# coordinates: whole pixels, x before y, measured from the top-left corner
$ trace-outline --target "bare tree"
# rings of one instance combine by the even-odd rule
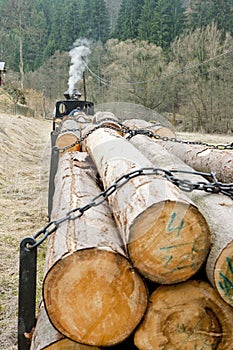
[[[27,35],[31,34],[32,26],[30,21],[33,10],[33,2],[28,0],[8,0],[3,4],[2,11],[2,15],[5,20],[1,22],[6,32],[9,30],[19,41],[19,62],[20,82],[21,88],[23,88],[24,82],[24,67],[23,50],[24,40]]]
[[[222,33],[218,30],[216,25],[213,23],[204,29],[199,28],[192,32],[188,32],[178,37],[172,45],[172,49],[174,61],[181,73],[177,77],[182,83],[182,104],[181,112],[189,118],[193,129],[200,130],[208,132],[219,131],[219,124],[221,120],[227,117],[227,105],[232,105],[232,99],[229,95],[229,90],[232,91],[233,84],[229,80],[225,72],[230,70],[230,61],[232,65],[232,49],[233,40],[229,34],[225,40],[222,40]]]

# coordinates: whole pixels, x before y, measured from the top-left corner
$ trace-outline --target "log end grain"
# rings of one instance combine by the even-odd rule
[[[195,206],[185,204],[181,202],[165,201],[153,205],[136,218],[130,228],[130,239],[128,245],[129,255],[134,266],[147,278],[155,282],[162,284],[170,284],[185,281],[197,272],[205,260],[210,247],[210,235],[209,228],[204,218]]]
[[[67,337],[77,342],[88,345],[99,346],[108,346],[116,344],[122,341],[128,337],[139,323],[144,314],[147,304],[147,290],[144,283],[141,278],[134,270],[126,258],[118,254],[106,250],[94,249],[86,249],[72,254],[68,254],[59,261],[50,269],[45,278],[43,286],[43,294],[46,310],[51,322],[56,329]]]
[[[85,345],[81,344],[79,344],[68,339],[63,339],[58,342],[51,345],[43,349],[44,350],[99,350],[99,348]]]
[[[96,347],[92,347],[81,344],[78,343],[66,338],[54,328],[51,324],[49,320],[43,304],[40,307],[39,313],[32,339],[30,350],[101,350]]]
[[[57,138],[56,145],[57,147],[62,148],[69,146],[76,142],[77,142],[78,138],[74,134],[70,133],[64,133],[66,134],[62,134]],[[77,144],[67,150],[70,152],[73,151],[80,151],[80,144]]]
[[[219,293],[226,303],[227,303],[233,307],[233,241],[230,242],[221,252],[216,262],[214,270],[214,283]]]
[[[225,303],[214,289],[207,282],[189,281],[176,285],[159,287],[151,296],[148,309],[144,320],[136,332],[134,340],[139,350],[145,350],[178,349],[186,350],[195,349],[210,349],[223,350],[232,349],[233,339],[232,329],[233,315],[233,310]]]

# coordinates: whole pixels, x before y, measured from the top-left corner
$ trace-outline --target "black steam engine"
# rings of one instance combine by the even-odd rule
[[[84,100],[80,100],[81,94],[77,89],[74,89],[71,95],[68,91],[64,93],[66,100],[58,101],[57,100],[56,104],[53,117],[53,130],[55,130],[56,120],[63,119],[64,116],[70,116],[74,115],[75,112],[83,112],[87,115],[94,115],[94,104],[95,103]]]

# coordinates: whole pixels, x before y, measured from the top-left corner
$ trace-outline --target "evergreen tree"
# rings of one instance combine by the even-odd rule
[[[99,41],[106,42],[109,37],[110,29],[110,23],[108,11],[104,0],[92,0],[91,15],[92,13],[92,27],[91,25],[92,30],[92,34],[91,38],[95,40],[95,41]]]
[[[142,9],[144,2],[144,0],[122,0],[121,5],[118,16],[117,22],[113,32],[113,37],[120,39],[118,40],[134,39],[138,37],[138,31],[139,21],[141,14]]]
[[[158,0],[157,6],[156,6],[154,14],[153,31],[154,32],[153,37],[153,42],[157,45],[163,48],[167,49],[170,45],[173,40],[181,33],[184,28],[185,18],[185,9],[183,6],[183,0],[172,0],[174,1],[166,0]]]
[[[232,36],[233,34],[233,0],[213,0],[213,8],[214,20],[217,24],[218,29],[223,30],[226,34],[226,32],[230,32]]]
[[[65,51],[69,50],[72,45],[73,42],[77,40],[80,36],[81,25],[80,24],[79,8],[77,0],[64,0],[62,1],[63,9],[63,16],[61,34],[61,42]],[[58,49],[62,49],[59,46]]]
[[[67,14],[65,12],[65,8],[62,0],[57,0],[56,3],[52,4],[52,9],[51,26],[48,44],[51,48],[50,41],[55,43],[55,47],[54,47],[53,51],[49,52],[52,54],[58,49],[63,50],[67,50],[67,46],[66,37],[64,40],[65,34],[65,27],[64,22],[66,19]]]
[[[118,15],[119,10],[120,8],[121,0],[105,0],[106,5],[109,13],[110,23],[111,30],[112,30],[116,22]]]
[[[145,0],[142,10],[139,22],[138,33],[138,38],[141,40],[146,40],[150,42],[154,41],[153,40],[153,33],[154,35],[153,28],[154,13],[158,0]]]
[[[110,25],[108,11],[104,0],[82,0],[80,7],[80,37],[84,37],[96,41],[100,40],[100,41],[104,42],[108,39],[110,30]]]
[[[217,23],[218,29],[223,30],[224,33],[229,32],[233,33],[233,0],[190,0],[190,10],[188,18],[189,27],[193,29],[206,27],[208,25],[213,21]]]
[[[79,5],[80,7],[79,11],[80,13],[80,25],[81,23],[80,32],[80,37],[85,38],[83,37],[90,39],[90,38],[92,34],[92,9],[91,11],[92,0],[81,0]]]
[[[68,0],[67,7],[67,11],[66,9],[67,15],[66,23],[68,34],[69,32],[70,42],[72,43],[79,37],[80,37],[81,24],[80,17],[80,9],[79,4],[77,0]]]
[[[26,71],[30,70],[34,70],[40,66],[43,62],[43,52],[46,46],[47,42],[46,19],[43,11],[39,11],[35,8],[31,15],[31,20],[33,24],[33,29],[34,35],[28,34],[25,41],[24,48],[25,70]]]
[[[211,0],[191,0],[190,3],[190,11],[188,17],[188,27],[191,29],[201,28],[205,27],[212,22],[213,19],[212,14],[212,9]]]

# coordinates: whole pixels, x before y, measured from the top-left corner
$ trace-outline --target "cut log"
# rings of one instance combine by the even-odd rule
[[[154,133],[159,135],[161,136],[165,136],[171,138],[172,138],[176,137],[175,133],[170,129],[160,124],[156,124],[150,123],[144,120],[140,119],[128,119],[130,120],[125,120],[123,124],[131,129],[144,129],[153,131]]]
[[[140,350],[183,349],[181,350],[202,349],[208,349],[223,350],[232,349],[233,339],[232,327],[233,321],[233,309],[223,301],[215,290],[207,282],[192,281],[188,281],[179,285],[167,286],[161,286],[151,295],[148,309],[146,314],[144,320],[136,332],[134,340],[137,347]]]
[[[163,147],[177,156],[181,159],[187,164],[197,171],[204,172],[214,172],[219,182],[224,182],[229,183],[233,182],[233,150],[225,150],[213,149],[205,146],[199,145],[191,145],[182,143],[170,142],[165,141],[162,145]]]
[[[105,112],[100,111],[96,112],[93,118],[92,123],[86,124],[86,126],[82,129],[81,133],[81,137],[83,137],[93,130],[96,127],[100,125],[100,126],[105,127],[112,127],[119,130],[116,130],[118,134],[122,136],[123,134],[121,130],[122,126],[119,122],[118,118],[112,113],[110,112]],[[82,151],[85,152],[87,151],[85,145],[84,141],[82,144]]]
[[[155,175],[151,176],[141,176],[133,178],[109,197],[109,202],[131,260],[134,266],[147,278],[159,283],[174,283],[186,280],[195,274],[205,260],[209,250],[210,240],[209,228],[203,216],[192,202],[174,185],[161,176]],[[153,165],[148,159],[131,144],[112,130],[98,129],[85,140],[85,146],[97,167],[105,188],[109,187],[120,177],[129,172],[145,167],[152,167]]]
[[[34,333],[33,334],[30,350],[99,350],[99,348],[85,345],[77,343],[71,340],[66,338],[53,327],[49,320],[46,312],[43,305],[41,305]]]
[[[96,112],[93,118],[93,120],[92,122],[96,124],[100,124],[102,121],[107,120],[108,120],[114,123],[114,126],[116,121],[117,126],[119,121],[118,119],[114,114],[110,112],[105,112],[99,111],[97,112]]]
[[[178,157],[192,168],[197,171],[204,172],[215,172],[218,181],[230,183],[233,182],[233,150],[216,149],[201,145],[198,145],[178,142],[155,140],[160,144],[168,151]],[[150,128],[156,133],[158,133],[156,129],[149,122],[135,119],[132,128],[141,128],[141,124],[145,129]],[[160,136],[175,137],[169,135],[166,129],[166,133],[163,135]],[[129,122],[127,120],[127,127]]]
[[[111,215],[108,204],[105,202],[100,205],[87,210],[79,219],[61,224],[55,233],[50,236],[46,258],[46,273],[43,284],[43,295],[46,311],[53,326],[66,337],[80,343],[96,346],[109,346],[119,343],[128,337],[141,320],[147,306],[147,291],[144,283],[126,257],[119,234]],[[61,157],[56,178],[56,187],[53,201],[52,220],[56,220],[65,216],[69,210],[86,205],[100,192],[95,182],[95,173],[90,167],[86,153],[70,152]]]
[[[71,145],[77,141],[80,137],[80,126],[78,122],[72,118],[66,118],[62,123],[61,129],[56,141],[56,146],[60,148],[64,148]],[[77,144],[67,150],[70,152],[73,151],[79,151],[80,149],[80,144]]]
[[[96,124],[100,125],[104,125],[119,129],[117,132],[121,135],[122,135],[121,128],[122,127],[120,123],[119,125],[119,121],[118,119],[114,114],[110,112],[105,112],[100,111],[96,112],[93,118],[93,123]],[[93,128],[96,125],[90,125],[88,130]],[[85,134],[85,131],[84,132]]]
[[[222,194],[215,194],[197,191],[194,192],[190,193],[190,197],[197,206],[205,218],[211,230],[211,248],[206,265],[206,270],[208,278],[213,286],[214,286],[225,301],[233,307],[233,241],[232,228],[233,200]],[[194,170],[177,157],[167,151],[154,140],[141,135],[137,135],[131,139],[131,143],[139,149],[146,157],[152,161],[153,165],[157,167],[159,166],[166,169],[179,170],[192,172]],[[186,180],[192,183],[203,182],[208,182],[206,179],[198,175],[180,173],[176,175],[181,179]]]

